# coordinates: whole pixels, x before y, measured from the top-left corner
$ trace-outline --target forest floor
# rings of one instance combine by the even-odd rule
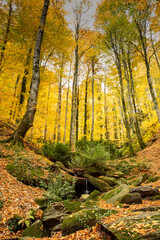
[[[40,207],[34,202],[35,197],[41,198],[44,192],[44,191],[38,188],[27,186],[19,181],[8,173],[6,169],[6,166],[8,162],[8,156],[12,156],[14,159],[14,150],[6,145],[8,144],[0,144],[0,189],[1,197],[4,201],[4,205],[0,212],[1,219],[0,220],[0,239],[15,239],[21,235],[21,231],[15,234],[11,234],[6,223],[9,218],[13,217],[14,214],[17,214],[24,217],[30,208],[37,209]],[[156,136],[157,140],[143,150],[144,151],[139,152],[135,158],[137,162],[146,161],[146,164],[150,166],[149,172],[155,174],[160,175],[160,132]],[[160,207],[160,200],[155,201],[151,201],[144,199],[143,200],[142,204],[132,205],[125,209],[117,207],[117,205],[107,204],[103,201],[99,203],[100,207],[110,209],[114,209],[118,210],[118,213],[109,217],[105,217],[103,220],[104,223],[114,223],[118,219],[125,216],[136,215],[131,210],[139,209],[145,207],[157,206]],[[95,239],[93,240],[103,239],[102,234],[97,224],[97,226],[87,229],[82,230],[70,235],[63,237],[60,231],[56,236],[50,238],[43,238],[43,240],[52,239],[53,240],[59,239],[68,240]],[[13,131],[6,125],[0,123],[0,140],[6,138]],[[38,155],[26,144],[25,146],[28,154],[34,156],[35,161],[40,160],[45,163],[46,159]],[[160,180],[156,181],[156,182],[147,184],[155,187],[160,187]],[[39,209],[37,213],[38,217],[42,214],[42,211]],[[145,231],[141,227],[134,230],[137,231]],[[147,233],[151,233],[154,229],[150,228]],[[23,149],[21,154],[24,154]]]

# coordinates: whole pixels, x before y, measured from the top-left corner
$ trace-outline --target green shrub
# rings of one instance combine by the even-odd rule
[[[103,167],[105,164],[107,162],[105,161],[110,159],[110,155],[101,144],[98,144],[94,146],[90,145],[88,145],[84,148],[80,150],[77,150],[77,152],[74,158],[72,158],[71,166],[74,167],[89,167],[93,166],[99,168],[103,168]]]
[[[48,158],[52,161],[59,161],[63,163],[65,165],[67,165],[71,160],[71,150],[69,146],[67,144],[57,143],[48,142],[43,145],[42,150],[45,156],[50,157]]]
[[[63,177],[59,173],[59,176],[58,174],[54,182],[50,183],[49,182],[48,188],[47,190],[50,196],[54,195],[53,196],[53,201],[55,198],[56,195],[60,200],[70,199],[74,196],[75,190],[75,181],[74,181],[71,183],[70,183]]]
[[[7,224],[10,232],[18,232],[16,231],[21,230],[21,226],[17,223],[22,219],[22,217],[18,215],[14,215],[12,218],[8,219]]]

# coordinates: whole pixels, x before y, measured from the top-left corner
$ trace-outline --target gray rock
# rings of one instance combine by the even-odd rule
[[[157,189],[153,189],[152,187],[146,186],[142,186],[135,188],[131,188],[130,191],[130,193],[140,193],[143,199],[143,197],[151,196],[159,194],[159,190]]]
[[[130,204],[134,204],[132,203],[137,204],[141,204],[142,202],[142,198],[141,194],[137,193],[129,193],[125,195],[118,201],[121,203]]]

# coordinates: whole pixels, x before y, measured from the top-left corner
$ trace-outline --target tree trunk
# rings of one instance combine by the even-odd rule
[[[77,99],[78,81],[78,76],[79,58],[79,43],[78,45],[79,37],[79,21],[77,16],[76,28],[75,41],[76,41],[75,54],[75,68],[73,84],[72,99],[71,119],[70,136],[70,144],[72,151],[75,151],[76,137],[76,124],[77,106]]]
[[[26,91],[27,77],[29,73],[29,65],[31,56],[32,48],[30,48],[28,52],[25,66],[24,74],[22,80],[21,91],[19,101],[19,114],[20,114],[22,106],[24,102],[25,94]]]
[[[18,144],[23,145],[23,140],[27,132],[33,125],[34,118],[36,110],[37,105],[37,101],[39,89],[40,79],[40,71],[39,67],[40,59],[41,46],[43,37],[44,29],[46,21],[47,13],[49,4],[49,0],[44,0],[44,3],[41,17],[40,24],[38,31],[37,38],[34,51],[33,64],[33,71],[31,88],[30,95],[28,101],[27,109],[25,114],[19,126],[11,138],[12,138],[12,144]]]
[[[139,144],[142,150],[143,149],[145,148],[145,143],[143,141],[139,125],[139,122],[137,116],[137,109],[135,99],[135,91],[133,78],[132,69],[130,58],[129,51],[128,52],[128,58],[127,56],[129,70],[131,85],[131,95],[132,101],[134,112],[134,124],[135,128],[138,141]]]
[[[15,85],[15,87],[14,91],[12,104],[10,114],[9,113],[10,117],[10,121],[11,119],[13,116],[12,117],[14,105],[16,96],[18,83],[19,83],[20,75],[18,75],[17,78]]]
[[[66,134],[67,124],[68,116],[67,118],[68,113],[68,109],[69,95],[70,82],[71,68],[72,64],[71,62],[70,68],[68,81],[68,85],[66,99],[66,108],[65,115],[65,119],[64,134],[63,141],[64,145],[66,141]]]
[[[94,79],[95,75],[94,66],[94,59],[92,59],[92,120],[91,135],[91,141],[93,141],[94,137]]]
[[[76,113],[76,141],[78,141],[79,127],[79,87],[77,87],[77,100]]]
[[[44,142],[46,142],[47,136],[47,129],[48,115],[48,108],[49,104],[50,92],[50,83],[49,86],[48,93],[47,102],[46,115],[46,120],[44,134]]]
[[[62,60],[61,69],[60,73],[59,88],[58,103],[58,119],[57,134],[57,141],[60,142],[61,138],[60,134],[60,130],[61,124],[60,126],[61,116],[61,110],[62,94],[62,87],[63,71],[64,64],[63,63],[63,58]]]
[[[10,31],[11,17],[13,9],[12,6],[12,0],[10,0],[9,3],[9,11],[7,25],[5,34],[3,43],[1,51],[0,60],[0,73],[2,70],[2,61],[4,57],[4,53],[6,48],[6,45],[8,41],[8,36]]]
[[[114,127],[114,140],[117,140],[118,138],[117,125],[117,114],[115,104],[114,102],[113,113],[114,111],[114,125],[113,123]]]
[[[130,132],[130,128],[127,115],[126,105],[124,96],[124,92],[123,81],[122,77],[121,64],[118,54],[115,51],[116,60],[116,64],[119,76],[120,85],[121,97],[122,105],[124,116],[124,126],[125,124],[127,138],[129,142],[130,155],[133,156],[134,154],[132,143],[131,135]]]
[[[109,140],[109,136],[108,125],[108,109],[106,95],[106,80],[104,80],[104,107],[105,121],[105,139],[108,140]]]
[[[87,116],[88,108],[87,110],[88,104],[88,82],[89,74],[90,70],[88,65],[88,70],[85,83],[85,97],[84,112],[84,138],[87,139]]]

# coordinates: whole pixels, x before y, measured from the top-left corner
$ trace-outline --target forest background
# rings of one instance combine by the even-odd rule
[[[144,148],[153,130],[158,129],[160,120],[159,100],[160,96],[159,79],[160,68],[159,57],[160,40],[159,33],[160,2],[151,0],[127,0],[123,1],[119,0],[109,1],[104,0],[99,3],[94,17],[95,21],[94,27],[88,24],[92,7],[92,1],[68,1],[68,5],[72,12],[67,12],[65,2],[52,0],[49,4],[42,43],[40,54],[40,79],[37,99],[38,103],[34,107],[35,111],[34,122],[27,130],[27,138],[41,145],[47,141],[69,143],[74,151],[76,141],[81,139],[94,140],[110,140],[120,145],[126,142],[132,156],[135,150]],[[22,0],[10,0],[6,1],[0,0],[0,46],[1,50],[0,57],[0,118],[4,121],[10,121],[17,127],[21,122],[28,106],[28,100],[32,88],[33,62],[35,45],[38,31],[41,27],[40,22],[43,4],[48,1]],[[66,14],[72,16],[71,23],[67,22]]]

